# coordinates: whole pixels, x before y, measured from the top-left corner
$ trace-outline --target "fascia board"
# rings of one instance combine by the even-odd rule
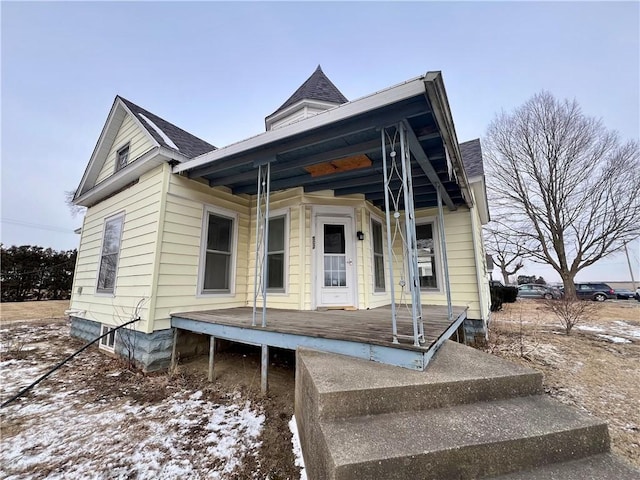
[[[335,107],[298,122],[273,130],[268,131],[250,138],[202,155],[175,167],[172,172],[177,173],[206,165],[217,160],[253,149],[265,146],[270,143],[285,139],[292,136],[356,116],[378,108],[426,93],[422,76],[359,99]]]
[[[454,166],[468,207],[474,206],[469,190],[470,186],[462,161],[462,157],[459,149],[459,145],[442,77],[441,72],[428,72],[425,76],[424,83],[427,97],[430,104],[437,124],[449,153],[453,158]]]
[[[180,160],[184,161],[185,157],[170,149],[162,147],[154,147],[154,148],[121,170],[106,179],[76,199],[75,198],[74,204],[87,207],[95,204],[114,192],[139,178],[144,174],[163,163],[172,160]]]
[[[113,137],[114,139],[122,123],[121,121],[117,126],[115,121],[120,111],[125,115],[130,115],[136,124],[145,134],[155,147],[159,147],[159,144],[119,97],[116,97],[100,135],[98,141],[83,175],[80,183],[76,191],[76,195],[80,194],[74,201],[80,198],[83,194],[88,184],[95,181],[103,165],[106,160],[106,156],[111,145],[105,145],[105,139]]]

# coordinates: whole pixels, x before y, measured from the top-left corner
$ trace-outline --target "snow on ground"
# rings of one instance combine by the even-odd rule
[[[156,398],[128,396],[123,388],[122,395],[107,395],[108,383],[101,384],[97,376],[101,376],[109,382],[119,382],[119,377],[103,371],[82,372],[76,364],[62,369],[40,385],[27,396],[0,410],[2,425],[2,438],[0,442],[0,477],[6,479],[78,479],[82,478],[139,479],[227,479],[247,456],[257,456],[260,435],[265,417],[237,395],[229,397],[229,402],[211,401],[203,392],[180,388]],[[55,362],[48,361],[45,351],[45,362],[30,358],[13,358],[0,363],[0,391],[4,399],[36,378]],[[42,332],[35,327],[19,332],[41,343]],[[87,354],[83,361],[98,364],[103,356],[95,352]],[[125,370],[122,376],[136,379],[138,383],[150,381],[147,377],[135,375]],[[154,391],[147,386],[147,393]]]
[[[292,447],[295,460],[295,465],[300,467],[300,480],[307,480],[307,478],[300,440],[296,421],[295,414],[291,419],[288,425],[290,430],[292,434]]]
[[[640,327],[628,323],[620,320],[616,320],[609,324],[597,326],[591,325],[577,325],[575,329],[585,332],[593,333],[597,336],[613,343],[622,344],[634,343],[631,341],[640,339]]]

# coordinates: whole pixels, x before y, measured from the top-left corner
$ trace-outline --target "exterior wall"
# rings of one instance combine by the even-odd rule
[[[129,143],[129,163],[146,152],[154,146],[149,138],[147,133],[141,129],[131,115],[126,114],[109,152],[106,161],[97,177],[96,184],[101,182],[115,173],[115,168],[117,151]]]
[[[153,315],[155,319],[154,330],[170,328],[170,314],[187,311],[247,306],[247,279],[250,273],[248,269],[250,196],[234,196],[222,187],[212,188],[207,185],[178,175],[170,174],[168,181],[168,190],[165,198],[164,215],[159,227],[159,256],[157,266],[157,288]],[[221,208],[236,213],[238,218],[237,227],[235,270],[231,276],[236,280],[232,293],[207,295],[200,295],[198,291],[198,277],[199,273],[204,209],[206,205]]]
[[[302,189],[296,188],[270,194],[270,216],[277,216],[286,212],[288,220],[288,236],[285,240],[285,292],[267,292],[267,303],[270,308],[302,309],[301,305],[304,293],[304,277],[302,264],[305,254],[306,244],[303,244],[304,232],[301,232],[301,227],[305,214],[305,208],[301,205],[303,193]],[[246,254],[249,260],[248,264],[247,287],[247,305],[253,306],[254,292],[254,280],[256,261],[255,248],[256,224],[256,199],[254,195],[251,199],[250,209],[251,213],[249,229],[249,240]],[[261,298],[258,298],[257,305],[262,306]]]
[[[160,212],[163,193],[163,182],[168,174],[169,165],[162,165],[142,176],[136,184],[104,200],[87,210],[83,224],[74,279],[70,308],[78,317],[110,325],[118,325],[130,319],[136,305],[142,299],[146,300],[141,312],[141,321],[136,328],[149,332],[153,330],[153,317],[150,313],[149,300],[153,294],[153,277]],[[124,213],[124,219],[120,250],[116,274],[116,282],[113,294],[96,294],[97,278],[100,262],[105,219],[119,213]]]

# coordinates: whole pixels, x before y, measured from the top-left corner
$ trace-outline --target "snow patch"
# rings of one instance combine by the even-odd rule
[[[581,325],[579,326],[574,327],[579,330],[593,332],[604,332],[607,330],[601,327],[585,325]]]
[[[155,123],[143,114],[139,113],[139,115],[150,127],[154,129],[166,144],[175,150],[180,151],[174,142],[166,135],[164,131],[159,128]]]
[[[623,344],[632,343],[630,340],[620,337],[613,336],[605,334],[598,334],[598,337],[601,337],[612,342],[612,343]]]
[[[294,414],[288,424],[290,430],[292,434],[292,448],[295,460],[295,465],[300,467],[300,480],[307,480],[307,477],[305,467],[304,460],[301,447],[299,435],[297,427],[297,423]]]

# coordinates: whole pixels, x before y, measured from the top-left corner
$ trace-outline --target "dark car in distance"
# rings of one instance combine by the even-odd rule
[[[622,300],[634,299],[635,294],[634,292],[628,289],[615,289],[616,298]]]
[[[610,299],[616,299],[616,293],[610,286],[604,283],[575,283],[577,298],[584,299],[588,299],[601,302]]]

